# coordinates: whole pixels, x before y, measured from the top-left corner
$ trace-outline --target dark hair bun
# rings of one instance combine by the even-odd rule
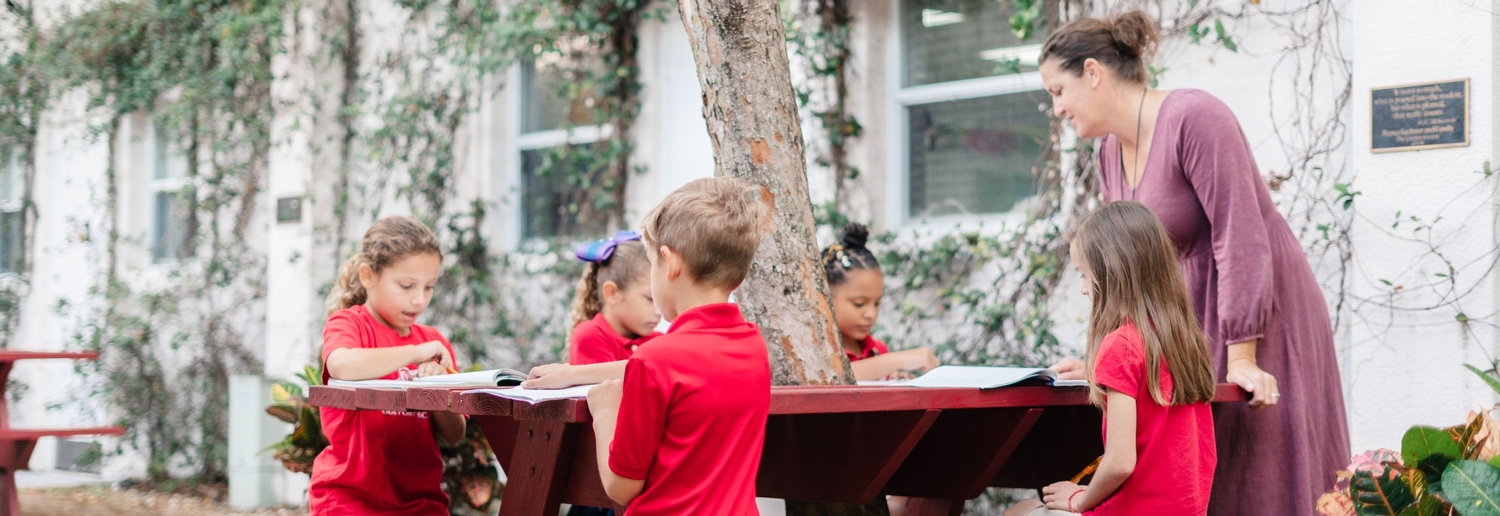
[[[841,239],[843,246],[847,249],[865,249],[870,230],[864,225],[859,223],[851,222],[844,229],[844,233]]]
[[[1153,55],[1160,37],[1156,24],[1147,14],[1138,9],[1132,9],[1113,17],[1109,22],[1111,35],[1117,47],[1128,57],[1138,57],[1147,61]]]

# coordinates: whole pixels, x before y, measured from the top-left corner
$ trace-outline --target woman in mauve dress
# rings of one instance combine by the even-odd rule
[[[1330,320],[1324,298],[1298,240],[1274,205],[1236,117],[1223,102],[1200,90],[1159,91],[1147,88],[1144,64],[1159,37],[1154,22],[1138,10],[1106,19],[1084,18],[1068,22],[1048,37],[1041,50],[1040,71],[1058,117],[1068,118],[1080,138],[1098,138],[1099,169],[1104,201],[1133,200],[1145,204],[1162,220],[1177,248],[1197,314],[1212,345],[1219,380],[1240,385],[1254,395],[1251,403],[1214,406],[1218,460],[1209,511],[1214,516],[1313,515],[1316,498],[1333,487],[1334,472],[1346,466],[1350,458],[1346,418]],[[1065,377],[1082,377],[1082,363],[1072,358],[1053,366]]]

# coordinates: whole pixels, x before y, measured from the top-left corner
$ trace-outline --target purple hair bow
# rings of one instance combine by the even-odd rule
[[[586,262],[601,263],[609,258],[618,244],[629,241],[641,240],[641,235],[635,231],[625,230],[617,233],[612,237],[591,242],[578,247],[576,251],[577,258]]]

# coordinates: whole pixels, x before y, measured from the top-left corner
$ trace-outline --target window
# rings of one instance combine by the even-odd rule
[[[579,152],[607,139],[609,128],[595,125],[594,95],[586,88],[573,100],[564,95],[571,88],[585,87],[584,82],[569,77],[558,60],[543,57],[522,62],[519,93],[520,135],[517,140],[520,170],[522,238],[595,237],[606,230],[607,218],[592,210],[601,187],[597,180],[610,165],[591,158],[592,153]]]
[[[896,0],[900,2],[897,94],[894,101],[904,128],[896,149],[904,153],[896,161],[906,168],[893,192],[895,220],[927,219],[944,217],[998,215],[1008,212],[1033,192],[1033,172],[1051,135],[1052,122],[1037,67],[1042,33],[1024,41],[1011,32],[1009,20],[1014,11],[998,2],[966,0]]]
[[[151,211],[150,248],[152,263],[167,263],[180,261],[189,257],[192,251],[190,244],[193,209],[196,203],[195,194],[187,174],[187,159],[172,141],[160,122],[155,122],[152,133],[152,168],[150,186],[151,199],[149,206]]]
[[[22,218],[22,196],[24,185],[23,154],[9,147],[0,147],[0,273],[18,272],[21,257],[24,252]]]

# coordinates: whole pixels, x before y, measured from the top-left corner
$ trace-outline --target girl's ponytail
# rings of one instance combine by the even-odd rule
[[[366,300],[366,292],[359,278],[359,270],[362,263],[360,259],[360,253],[354,253],[340,268],[335,283],[326,300],[329,315],[341,310],[354,306],[363,304]]]
[[[573,328],[585,321],[593,319],[601,310],[598,288],[599,282],[597,277],[602,264],[595,262],[588,262],[577,286],[571,313]]]

